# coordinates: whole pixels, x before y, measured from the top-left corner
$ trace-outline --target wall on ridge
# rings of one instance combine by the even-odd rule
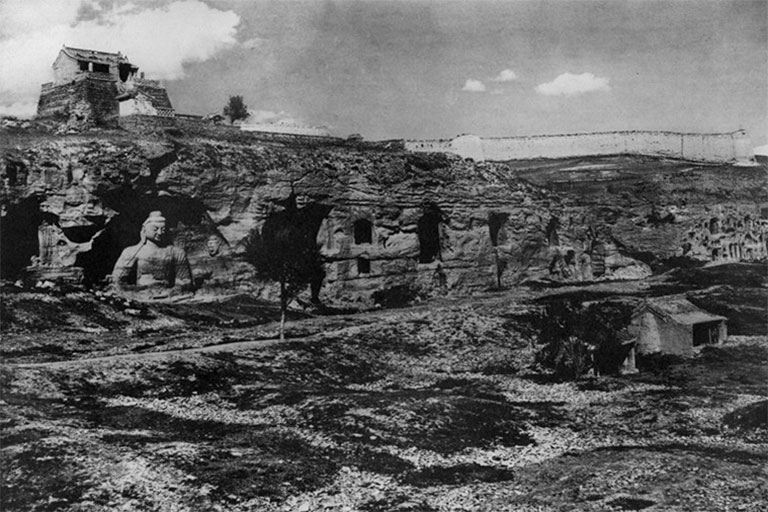
[[[118,119],[119,127],[132,133],[147,134],[172,129],[179,130],[188,136],[207,137],[226,140],[230,142],[252,143],[257,142],[271,142],[288,145],[298,145],[308,147],[332,146],[374,151],[403,151],[404,147],[402,140],[364,141],[351,140],[330,136],[322,136],[250,131],[241,130],[238,125],[216,124],[190,116],[178,115],[167,117],[137,114],[125,115]]]
[[[554,135],[546,135],[480,139],[484,160],[499,161],[519,159],[552,158],[616,154],[634,154],[664,156],[699,161],[723,162],[755,160],[746,131],[740,130],[733,133],[699,134],[653,131],[628,131]],[[452,140],[410,140],[405,143],[408,150],[418,152],[446,152],[478,160],[477,151],[467,154],[462,151],[463,145],[453,144],[464,136]]]

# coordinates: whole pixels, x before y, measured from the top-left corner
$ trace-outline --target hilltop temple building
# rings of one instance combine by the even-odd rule
[[[133,114],[173,117],[175,113],[165,89],[155,80],[147,80],[122,52],[113,53],[63,46],[53,64],[54,82],[43,83],[36,116],[41,118],[50,117],[69,120],[81,124],[101,126],[116,125],[118,117]]]

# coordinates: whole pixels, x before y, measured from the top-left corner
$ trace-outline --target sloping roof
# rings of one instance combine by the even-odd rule
[[[671,315],[672,319],[678,323],[689,325],[710,322],[727,320],[727,318],[720,316],[711,314],[702,310],[701,312],[697,312],[675,315]]]
[[[83,49],[64,46],[61,51],[73,59],[104,64],[130,64],[126,56],[122,55],[120,52],[116,53],[105,52],[87,49]]]
[[[136,87],[137,92],[142,94],[148,97],[155,108],[173,109],[171,102],[165,89],[160,87],[149,86],[139,83]]]
[[[722,316],[712,314],[696,306],[684,298],[677,296],[672,296],[668,297],[660,297],[646,300],[637,312],[648,310],[662,317],[670,319],[678,323],[689,325],[701,323],[727,320],[727,318]]]

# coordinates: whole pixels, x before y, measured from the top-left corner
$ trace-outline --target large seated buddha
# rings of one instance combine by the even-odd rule
[[[131,293],[140,292],[145,298],[160,299],[191,291],[192,285],[192,277],[190,265],[185,252],[168,241],[166,235],[166,220],[160,211],[152,211],[142,226],[139,243],[125,248],[115,264],[112,274],[112,283],[117,291]]]

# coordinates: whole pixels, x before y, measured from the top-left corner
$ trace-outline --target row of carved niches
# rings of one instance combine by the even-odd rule
[[[681,249],[681,254],[688,257],[705,260],[716,261],[755,261],[768,257],[768,219],[755,219],[748,215],[731,214],[711,218],[703,221],[686,233]]]

